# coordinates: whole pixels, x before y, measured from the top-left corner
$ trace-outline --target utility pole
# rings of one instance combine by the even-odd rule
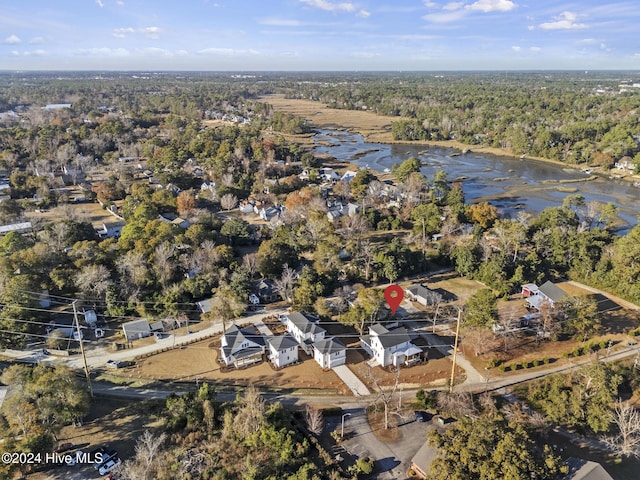
[[[77,311],[76,304],[77,300],[74,300],[72,303],[76,328],[78,339],[80,345],[80,349],[83,360],[85,374],[90,395],[93,399],[93,392],[92,387],[89,370],[87,365],[85,353],[83,345],[83,336],[80,328]]]
[[[460,325],[461,321],[462,309],[460,308],[458,313],[456,330],[455,337],[453,353],[452,367],[451,376],[450,380],[449,393],[452,393],[453,391],[456,363],[457,353],[459,334]]]

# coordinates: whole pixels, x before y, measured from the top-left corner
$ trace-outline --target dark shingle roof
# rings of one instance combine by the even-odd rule
[[[226,357],[237,351],[245,340],[247,340],[261,346],[265,344],[263,336],[248,328],[241,329],[235,325],[231,325],[224,333],[224,338],[227,346],[222,347]],[[250,350],[250,348],[245,350]]]
[[[381,343],[384,348],[388,348],[396,346],[409,341],[410,343],[411,339],[406,328],[401,327],[390,331],[387,333],[378,336]]]
[[[330,354],[338,352],[346,349],[345,345],[337,339],[333,338],[326,338],[315,343],[314,344],[314,349],[318,350],[322,354]]]
[[[289,334],[274,336],[266,338],[267,343],[277,351],[279,351],[293,347],[298,346],[298,342]]]
[[[317,325],[319,318],[304,312],[296,312],[287,315],[291,322],[304,334],[311,333],[309,334],[315,335],[322,332],[325,332],[325,330]]]

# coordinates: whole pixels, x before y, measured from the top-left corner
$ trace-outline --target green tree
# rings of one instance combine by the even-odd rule
[[[480,326],[489,325],[495,322],[497,317],[497,311],[496,307],[497,303],[497,299],[490,289],[481,289],[469,298],[465,307],[465,312],[463,317],[465,326]]]
[[[462,418],[451,427],[442,432],[433,428],[428,434],[428,443],[437,449],[436,457],[430,468],[430,477],[434,480],[491,480],[495,479],[516,480],[546,479],[553,478],[561,472],[561,460],[551,453],[551,449],[545,445],[541,452],[522,424],[508,423],[501,419],[493,419],[484,416],[474,419]]]
[[[410,174],[414,172],[420,172],[421,165],[420,164],[420,160],[414,157],[410,157],[410,158],[404,161],[400,164],[394,164],[392,167],[392,171],[395,175],[398,180],[403,183],[407,180]]]

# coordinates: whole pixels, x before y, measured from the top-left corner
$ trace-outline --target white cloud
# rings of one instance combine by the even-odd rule
[[[121,48],[114,48],[103,47],[101,48],[80,49],[76,51],[76,54],[81,56],[100,57],[127,57],[131,54],[127,49]]]
[[[302,26],[302,23],[298,20],[293,19],[289,19],[275,18],[271,17],[269,18],[265,18],[258,21],[261,25],[276,26],[289,26],[293,27],[298,26]]]
[[[521,47],[519,46],[513,46],[510,48],[514,51],[519,52],[521,51]]]
[[[433,8],[438,6],[438,4],[437,3],[430,0],[424,0],[424,2],[423,3],[426,8]]]
[[[122,0],[116,0],[116,4],[119,6],[123,6],[124,5],[124,1]]]
[[[509,0],[479,0],[465,7],[465,8],[469,10],[476,11],[481,11],[487,13],[497,11],[501,11],[505,12],[513,9],[517,6],[515,3]]]
[[[261,53],[253,49],[239,49],[227,48],[212,47],[208,48],[202,49],[196,53],[203,55],[221,55],[231,57],[251,55],[258,55]]]
[[[161,27],[153,26],[136,29],[130,27],[118,28],[113,30],[112,36],[116,38],[126,38],[127,35],[136,33],[144,35],[150,39],[157,40],[162,31]]]
[[[349,2],[338,3],[334,3],[330,1],[326,0],[299,0],[299,1],[308,5],[314,7],[327,11],[335,12],[340,11],[348,12],[352,12],[356,9],[354,4]]]
[[[21,42],[21,40],[17,35],[13,34],[9,36],[3,41],[3,43],[11,45],[20,44]]]
[[[32,51],[27,51],[23,52],[23,55],[26,56],[44,56],[48,53],[45,50],[41,49],[37,49]]]
[[[45,41],[44,37],[38,36],[36,37],[34,37],[29,40],[29,44],[41,44],[45,43]]]
[[[577,14],[573,12],[566,11],[555,17],[553,22],[548,22],[540,24],[539,27],[544,30],[558,30],[581,29],[587,28],[587,25],[580,23],[576,22],[577,18]]]
[[[357,16],[363,18],[367,18],[372,14],[368,11],[363,9],[358,12]]]
[[[543,49],[542,48],[535,46],[533,46],[529,48],[530,51],[535,52],[539,52]]]
[[[149,27],[145,27],[141,29],[139,29],[140,33],[143,33],[146,37],[150,39],[154,39],[154,40],[159,38],[159,34],[161,31],[160,27],[155,26],[151,26]]]
[[[464,2],[450,2],[442,7],[443,10],[448,11],[453,11],[458,10],[464,6]]]
[[[105,7],[104,6],[104,4],[102,0],[96,0],[97,5],[101,8]]]
[[[16,50],[13,50],[10,52],[11,56],[20,56],[20,52]]]
[[[171,51],[166,49],[153,47],[149,47],[142,50],[142,52],[145,56],[166,57],[171,57],[175,54]]]

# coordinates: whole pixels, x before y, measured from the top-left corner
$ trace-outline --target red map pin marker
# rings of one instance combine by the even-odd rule
[[[392,284],[386,288],[384,292],[384,296],[387,302],[390,307],[393,314],[395,314],[397,309],[401,303],[404,296],[404,292],[403,288],[396,284]]]

